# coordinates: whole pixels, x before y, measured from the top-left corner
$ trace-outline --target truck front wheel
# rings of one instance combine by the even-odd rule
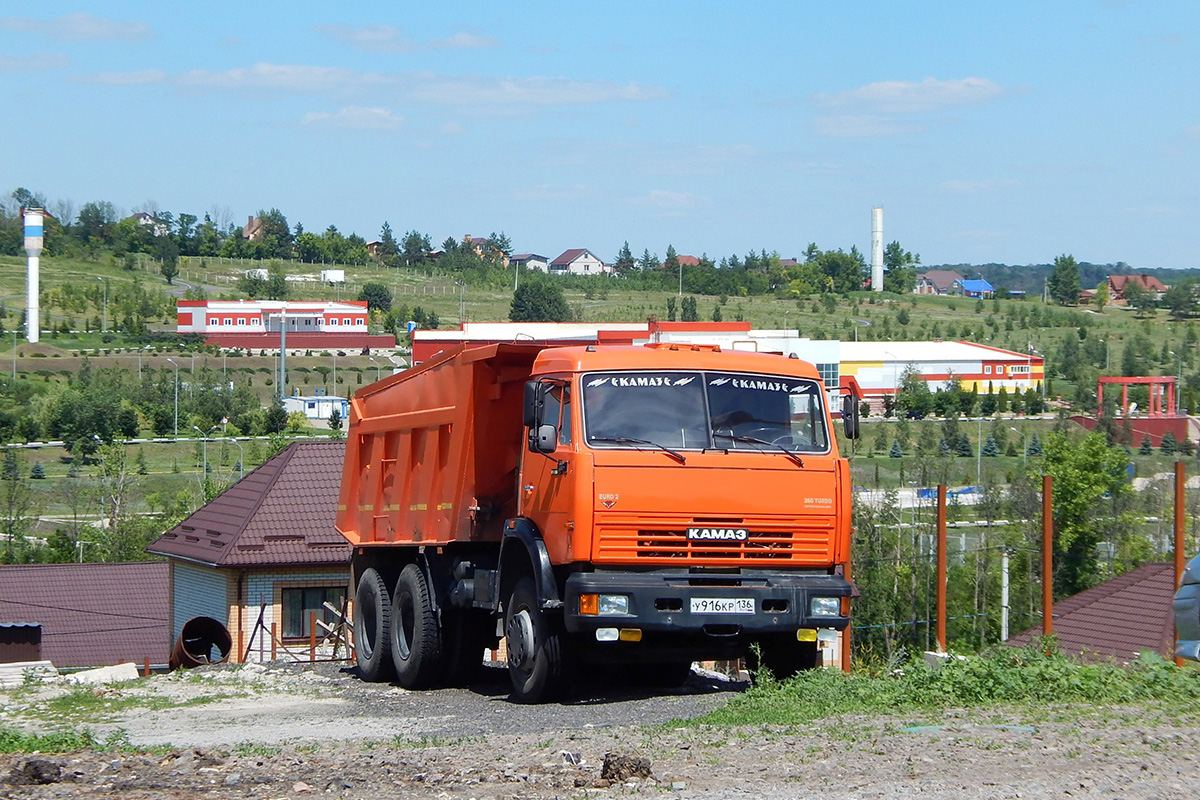
[[[354,639],[356,661],[361,677],[366,681],[377,682],[389,680],[394,674],[390,649],[388,643],[391,624],[391,603],[386,583],[375,568],[367,568],[360,577],[355,597]]]
[[[398,681],[404,687],[410,689],[428,688],[435,682],[442,668],[442,645],[436,613],[433,607],[431,594],[424,573],[418,564],[408,564],[401,571],[392,600],[390,649]]]
[[[526,576],[517,581],[505,610],[505,627],[508,669],[513,688],[512,699],[519,703],[533,704],[555,699],[563,690],[565,684],[564,643],[565,633],[548,618],[540,607],[533,580]]]

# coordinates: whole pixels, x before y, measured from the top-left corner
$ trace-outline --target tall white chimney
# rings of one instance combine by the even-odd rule
[[[40,331],[39,285],[40,254],[43,248],[43,229],[44,211],[39,208],[28,208],[23,210],[24,226],[24,245],[27,256],[27,291],[26,324],[27,342],[38,343]]]
[[[871,290],[878,292],[883,291],[883,208],[877,206],[872,208],[871,253]]]

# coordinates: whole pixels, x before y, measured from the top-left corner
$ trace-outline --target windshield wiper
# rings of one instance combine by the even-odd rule
[[[683,464],[687,463],[685,457],[680,453],[664,445],[648,440],[638,438],[622,437],[603,437],[593,436],[588,438],[588,442],[604,442],[621,444],[648,445],[665,453],[671,456]]]
[[[722,438],[734,441],[755,444],[759,444],[774,448],[785,454],[800,467],[803,468],[804,464],[799,455],[782,445],[754,437],[730,434],[714,431],[713,434],[714,438]]]

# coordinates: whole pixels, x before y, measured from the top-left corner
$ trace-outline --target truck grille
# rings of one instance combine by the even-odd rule
[[[687,540],[686,529],[696,523],[689,521],[653,527],[644,524],[605,523],[597,526],[598,536],[593,560],[598,563],[634,563],[676,565],[749,566],[755,563],[780,563],[828,564],[833,561],[834,525],[820,526],[775,521],[758,523],[748,519],[739,524],[749,532],[744,541],[716,540]]]

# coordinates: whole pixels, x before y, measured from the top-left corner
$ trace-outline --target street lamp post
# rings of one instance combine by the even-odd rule
[[[238,447],[239,451],[238,469],[239,479],[244,476],[244,451],[242,446],[236,438],[232,437],[226,437],[228,441],[232,442]]]
[[[1026,471],[1027,465],[1027,458],[1028,448],[1026,438],[1026,434],[1022,431],[1010,426],[1010,430],[1016,433],[1022,437],[1022,450],[1023,472]]]
[[[102,277],[97,277],[97,280],[101,282],[103,286],[103,301],[102,332],[107,332],[107,281]]]
[[[330,396],[337,396],[337,352],[335,351],[332,355],[332,361],[333,365],[331,391],[329,392]]]
[[[465,281],[456,281],[456,283],[459,288],[460,297],[459,310],[459,322],[461,327],[464,321],[465,307]]]
[[[192,425],[194,430],[201,435],[202,441],[202,484],[207,482],[207,442],[210,435],[219,426],[215,425],[209,428],[207,432],[202,431],[197,425]]]
[[[178,389],[179,385],[178,374],[178,365],[173,359],[168,357],[166,360],[173,365],[175,371],[174,374],[174,437],[178,440]]]
[[[368,360],[373,363],[376,369],[376,379],[377,383],[381,378],[380,366],[374,357],[368,355]]]

